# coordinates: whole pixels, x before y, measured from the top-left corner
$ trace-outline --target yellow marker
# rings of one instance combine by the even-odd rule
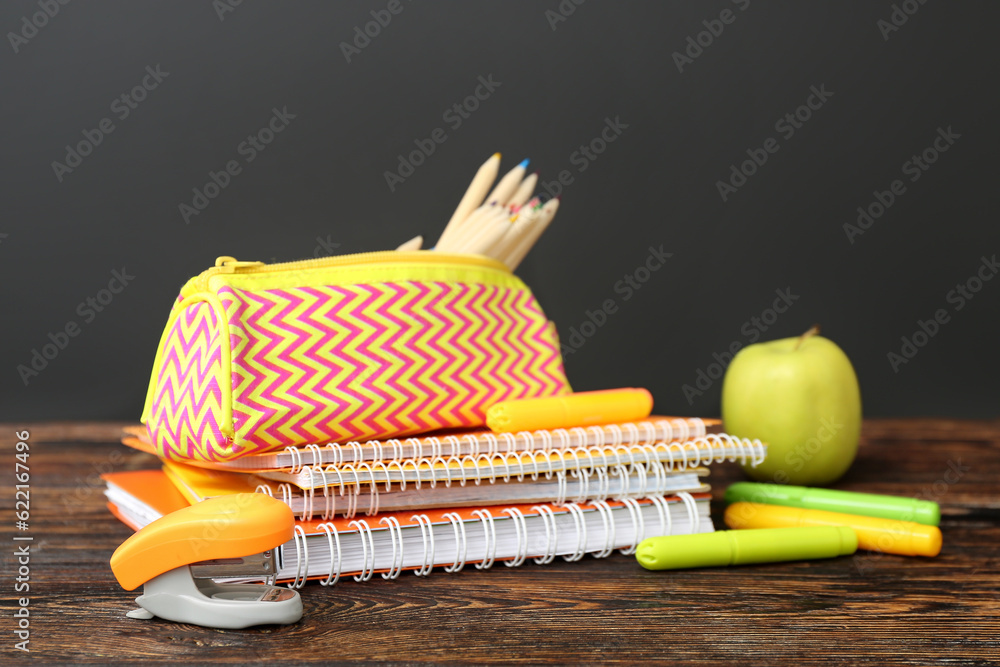
[[[748,502],[735,502],[726,509],[724,520],[727,526],[737,529],[812,526],[848,526],[857,533],[859,549],[909,556],[936,556],[940,551],[942,544],[941,532],[937,527],[911,522],[883,518]]]
[[[504,401],[493,405],[487,412],[486,423],[494,432],[511,432],[621,423],[643,419],[651,414],[653,402],[651,394],[644,388],[624,388],[611,390],[582,392],[561,396]]]

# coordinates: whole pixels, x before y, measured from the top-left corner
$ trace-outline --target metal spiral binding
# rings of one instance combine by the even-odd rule
[[[561,448],[568,448],[570,445],[570,437],[568,431],[564,428],[557,428],[552,431],[552,434],[556,435],[560,438],[560,442]]]
[[[582,559],[586,552],[586,538],[587,534],[586,525],[586,519],[582,509],[575,503],[569,503],[562,506],[570,512],[573,519],[577,537],[577,543],[575,549],[571,554],[563,556],[563,559],[570,562]]]
[[[333,454],[334,461],[330,465],[340,465],[344,463],[343,451],[339,444],[335,443],[328,443],[326,448],[329,448]]]
[[[375,550],[371,528],[367,521],[363,520],[354,520],[349,523],[349,527],[357,528],[361,539],[363,553],[362,558],[362,568],[361,572],[353,577],[356,582],[369,581],[374,573]]]
[[[369,476],[369,495],[370,499],[369,504],[369,508],[365,515],[371,516],[377,513],[379,501],[379,495],[373,467],[367,462],[358,463],[358,467],[363,472],[367,472]],[[360,489],[361,483],[359,478],[356,488],[356,494],[360,494]]]
[[[476,569],[489,569],[493,565],[495,560],[497,543],[496,538],[496,530],[493,517],[488,509],[483,508],[472,511],[472,516],[479,518],[483,524],[485,543],[485,558],[480,562],[475,564]]]
[[[467,482],[465,467],[461,459],[457,456],[453,456],[448,459],[447,464],[450,472],[450,465],[452,461],[455,461],[458,469],[461,473],[460,486],[465,487]]]
[[[610,487],[610,478],[612,475],[618,477],[621,482],[621,488],[618,495],[622,497],[628,497],[630,492],[631,472],[632,471],[621,464],[619,464],[609,469],[610,474],[608,481]],[[641,464],[633,464],[630,468],[635,469],[637,465],[641,467]],[[640,479],[640,484],[642,483]]]
[[[599,512],[601,516],[604,528],[605,540],[604,548],[594,553],[594,557],[599,558],[603,558],[608,556],[614,551],[615,533],[615,526],[613,512],[607,501],[599,500],[591,503]]]
[[[568,491],[567,474],[561,470],[557,475],[557,490],[556,499],[554,500],[554,504],[559,505],[565,504]]]
[[[656,508],[660,521],[660,528],[659,535],[672,535],[672,518],[668,504],[662,496],[656,495],[651,495],[645,499],[651,501]]]
[[[336,584],[340,579],[342,567],[342,553],[339,532],[333,523],[323,523],[318,526],[318,529],[323,531],[327,536],[330,553],[330,566],[327,578],[320,581],[321,585],[327,586]],[[336,545],[336,551],[333,549]]]
[[[450,445],[451,445],[451,456],[454,457],[460,455],[460,442],[458,438],[454,435],[449,435],[444,437],[444,441]]]
[[[573,447],[602,446],[609,442],[614,446],[624,441],[623,431],[634,444],[640,438],[651,442],[681,440],[706,436],[705,422],[697,418],[675,419],[653,421],[645,420],[639,423],[611,424],[606,426],[574,427],[568,430],[563,428],[535,431],[521,431],[516,434],[504,433],[499,434],[508,453],[518,449],[518,439],[522,442],[520,449],[546,451],[552,447],[552,438],[559,438],[561,448]],[[422,438],[411,437],[402,442],[397,439],[369,440],[363,444],[357,441],[349,441],[343,444],[328,443],[321,447],[313,442],[300,448],[289,446],[282,450],[292,460],[288,467],[293,474],[297,474],[305,464],[303,452],[311,454],[310,465],[322,465],[322,448],[330,449],[330,465],[356,464],[367,460],[371,462],[387,461],[385,448],[392,447],[391,459],[425,458],[424,448],[429,447],[431,458],[442,455],[443,446],[438,436],[426,436]],[[497,434],[485,431],[477,434],[466,434],[461,437],[451,435],[443,437],[456,457],[461,455],[461,442],[465,441],[469,455],[478,455],[484,445],[490,454],[500,451]],[[410,446],[411,454],[407,458],[404,448],[406,444]],[[350,461],[345,454],[346,450],[350,450]],[[366,449],[371,452],[366,460]]]
[[[402,571],[404,546],[401,528],[398,520],[394,517],[384,517],[380,519],[379,523],[388,527],[391,542],[392,552],[392,558],[390,569],[381,575],[383,579],[389,580],[397,578]],[[397,541],[398,543],[398,561],[397,558]]]
[[[470,454],[474,455],[478,453],[480,445],[479,440],[475,437],[470,434],[467,434],[462,437],[468,445]]]
[[[593,469],[592,473],[597,479],[597,491],[595,495],[595,500],[606,500],[610,495],[611,468],[605,467],[597,467]]]
[[[452,480],[451,479],[451,471],[446,460],[442,454],[431,461],[432,489],[437,481],[438,470],[443,470],[444,481],[446,488],[450,488]],[[439,463],[442,467],[440,468],[436,467]]]
[[[441,451],[442,445],[439,438],[434,436],[430,436],[424,440],[431,446],[431,450],[430,454],[431,458],[435,458],[441,456]]]
[[[637,501],[633,498],[621,498],[619,499],[627,508],[633,523],[633,531],[634,539],[631,546],[619,549],[619,552],[625,555],[630,555],[634,554],[639,543],[644,539],[645,533],[645,526],[641,508]]]
[[[537,505],[532,507],[532,511],[537,511],[545,526],[546,541],[543,553],[539,556],[532,559],[537,564],[547,564],[552,562],[555,558],[558,546],[557,541],[557,526],[554,512],[548,505]]]
[[[296,474],[302,469],[302,458],[299,449],[293,446],[287,446],[283,449],[290,457],[292,462],[290,468],[291,473]]]
[[[638,425],[643,431],[643,436],[646,441],[651,441],[656,439],[656,428],[651,422],[647,421],[641,421]]]
[[[574,499],[574,502],[583,503],[589,496],[589,490],[590,476],[585,474],[581,469],[575,469],[571,471],[572,477],[576,480],[579,487],[579,492]]]
[[[552,448],[552,434],[547,430],[542,430],[537,433],[541,436],[542,444],[541,451],[547,454]]]
[[[292,582],[288,584],[288,588],[295,589],[300,588],[306,583],[308,572],[308,546],[306,542],[305,533],[301,526],[295,525],[293,531],[293,540],[296,552],[296,570],[295,577]]]
[[[304,520],[311,519],[314,513],[314,500],[316,487],[311,484],[309,490],[303,490],[303,510],[301,514],[300,519]]]
[[[501,451],[501,447],[505,447],[508,451],[516,448],[516,435],[507,432],[495,434],[491,433],[486,436],[488,445],[486,453],[492,455]]]
[[[569,497],[580,504],[589,498],[604,499],[610,495],[611,474],[619,479],[622,486],[614,495],[624,497],[645,497],[652,482],[660,489],[666,475],[727,460],[757,463],[763,460],[765,448],[759,440],[740,439],[726,434],[709,434],[690,441],[657,442],[630,446],[612,442],[618,439],[614,429],[608,428],[609,441],[601,446],[513,452],[485,452],[460,456],[445,451],[455,449],[457,440],[442,444],[439,439],[428,439],[430,455],[422,458],[320,466],[304,465],[301,455],[298,460],[303,489],[302,508],[297,514],[303,520],[320,514],[325,521],[337,515],[336,487],[342,497],[347,493],[347,505],[341,513],[348,518],[356,515],[363,485],[368,487],[367,515],[377,515],[381,501],[378,485],[383,482],[387,493],[396,485],[403,491],[411,479],[419,490],[424,482],[434,488],[441,481],[449,488],[455,481],[464,487],[471,478],[478,486],[485,479],[493,484],[500,480],[507,482],[514,478],[522,482],[529,474],[534,481],[544,474],[549,481],[556,474],[559,500],[564,501]],[[290,505],[295,497],[287,482],[278,486],[283,501]],[[555,446],[571,439],[571,429],[545,442]],[[384,445],[382,455],[391,447],[393,455],[409,448],[397,441],[395,445]],[[323,488],[322,512],[317,506],[315,492],[316,487]],[[567,471],[572,475],[576,488],[569,491]],[[642,428],[641,424],[625,424],[625,430]],[[320,448],[312,446],[308,448],[312,459]],[[256,490],[276,495],[262,486]]]
[[[281,494],[281,498],[280,500],[291,508],[292,504],[292,490],[291,484],[287,483],[281,483],[278,487]]]
[[[387,476],[386,488],[388,492],[391,488],[391,482],[389,481],[390,469],[394,464],[399,472],[400,480],[398,484],[400,491],[405,491],[406,489],[407,482],[405,478],[405,473],[402,465],[399,460],[393,460],[388,463],[386,467],[386,478]]]
[[[302,472],[308,476],[309,480],[309,489],[303,489],[303,511],[300,518],[304,520],[312,519],[315,513],[314,504],[315,490],[318,486],[314,475],[318,474],[320,479],[325,483],[325,475],[322,474],[322,468],[316,468],[312,466],[305,466]],[[324,483],[320,486],[324,491],[325,502],[323,519],[329,518],[326,515],[329,509],[328,489]]]
[[[322,465],[322,451],[318,444],[313,443],[305,446],[304,450],[311,455],[310,465],[314,466],[318,466]]]
[[[676,494],[684,504],[688,512],[689,523],[690,529],[690,533],[697,533],[700,526],[700,519],[697,508],[696,502],[690,494],[686,492],[680,492]]]
[[[402,457],[402,443],[397,438],[393,438],[385,441],[384,445],[392,447],[392,453],[389,460],[396,460]]]
[[[520,510],[515,507],[504,508],[503,513],[509,515],[513,521],[517,540],[514,559],[509,561],[505,561],[505,565],[509,567],[514,567],[522,565],[527,557],[528,549],[528,538],[525,518]]]
[[[623,434],[620,426],[616,424],[612,424],[606,427],[610,430],[613,438],[612,443],[613,446],[620,446],[623,442]]]
[[[409,445],[411,449],[408,458],[421,458],[425,456],[424,449],[424,439],[413,437],[405,439],[404,445]]]
[[[405,468],[408,463],[411,467],[412,465],[414,476],[414,483],[417,490],[421,490],[421,481],[419,473],[419,466],[415,458],[403,460],[401,468],[403,471],[405,477]]]
[[[450,565],[444,567],[445,571],[451,573],[457,572],[464,568],[467,554],[467,541],[464,523],[460,516],[454,512],[450,512],[443,515],[443,518],[450,520],[454,531],[456,542],[456,554],[455,561]]]
[[[550,564],[559,552],[557,515],[549,504],[540,504],[530,508],[541,520],[545,528],[545,541],[541,554],[531,559],[538,564]],[[332,522],[323,522],[316,529],[326,535],[330,556],[326,575],[319,583],[324,586],[335,585],[343,574],[343,550],[340,533]],[[362,569],[352,578],[359,582],[369,581],[375,573],[376,553],[373,530],[367,521],[359,518],[347,524],[359,535],[362,551]],[[403,531],[399,520],[392,516],[380,518],[379,524],[388,530],[392,552],[389,569],[380,576],[387,580],[399,578],[405,564]],[[516,538],[514,558],[505,562],[508,567],[521,566],[527,559],[530,549],[529,535],[525,516],[518,507],[508,507],[502,511],[512,522]],[[416,576],[427,576],[433,569],[435,561],[434,526],[427,514],[414,514],[409,519],[420,527],[423,550],[420,565],[413,571]],[[475,564],[476,569],[489,569],[495,562],[498,545],[495,518],[487,508],[481,508],[470,513],[481,522],[484,534],[484,558]],[[449,574],[464,569],[468,555],[468,539],[465,522],[457,512],[448,512],[442,516],[451,523],[456,543],[454,562],[443,567]],[[590,503],[602,519],[604,547],[592,553],[595,558],[607,558],[615,549],[616,534],[615,511],[606,500],[596,500]],[[572,552],[561,557],[567,561],[581,560],[587,552],[587,528],[586,511],[575,503],[566,503],[559,506],[572,517],[577,540]],[[299,589],[308,581],[310,552],[303,526],[296,525],[293,532],[293,541],[296,553],[296,570],[288,588]],[[627,510],[632,524],[632,545],[618,549],[621,554],[631,555],[646,536],[647,530],[642,504],[633,497],[617,498]],[[643,498],[655,507],[659,521],[659,534],[668,535],[673,533],[672,516],[668,501],[659,494]],[[697,503],[690,493],[680,492],[676,495],[687,511],[689,532],[697,533],[701,524]],[[270,488],[260,485],[257,492],[270,493]]]
[[[426,514],[418,514],[411,517],[411,521],[416,520],[420,528],[423,545],[423,557],[422,564],[413,572],[417,576],[428,576],[434,567],[434,556],[435,552],[433,527],[429,518]]]

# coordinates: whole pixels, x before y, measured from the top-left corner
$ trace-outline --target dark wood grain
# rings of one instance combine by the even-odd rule
[[[135,595],[119,588],[107,564],[112,552],[131,532],[106,511],[99,472],[156,467],[156,459],[116,444],[121,424],[59,424],[15,425],[30,430],[32,570],[30,655],[13,650],[13,548],[3,549],[5,614],[1,624],[5,656],[47,662],[102,663],[143,660],[248,663],[331,660],[562,663],[633,662],[913,664],[996,664],[1000,659],[1000,422],[937,420],[880,420],[867,422],[858,460],[837,488],[929,497],[941,503],[944,547],[940,557],[929,559],[859,554],[834,560],[662,573],[643,571],[630,556],[508,568],[499,564],[489,571],[437,572],[425,579],[405,574],[398,581],[343,582],[329,589],[313,583],[302,589],[307,614],[297,626],[231,631],[125,618]],[[743,477],[736,465],[716,466],[711,479],[717,500],[727,484]],[[13,469],[13,425],[0,425],[3,466]],[[9,519],[6,538],[12,546],[14,489],[4,486],[0,505]],[[717,526],[721,503],[714,505]]]

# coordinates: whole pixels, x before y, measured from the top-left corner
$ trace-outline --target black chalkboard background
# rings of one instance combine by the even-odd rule
[[[180,284],[222,255],[268,262],[389,248],[419,233],[436,239],[476,168],[494,151],[503,151],[505,169],[528,156],[552,194],[562,189],[562,207],[554,225],[519,269],[568,344],[567,371],[576,390],[643,385],[653,390],[659,413],[718,415],[721,365],[730,347],[799,334],[816,322],[855,362],[867,415],[996,416],[1000,283],[997,274],[998,4],[994,2],[596,2],[200,2],[73,2],[15,0],[0,7],[3,152],[2,167],[0,420],[138,418],[158,336]],[[209,201],[193,200],[232,159],[241,167]],[[38,372],[29,372],[34,352],[52,342],[65,345]],[[244,142],[272,122],[282,130],[260,148]],[[670,253],[655,272],[642,269],[651,253]],[[595,312],[610,299],[615,307],[605,318]],[[180,205],[206,205],[195,215]]]

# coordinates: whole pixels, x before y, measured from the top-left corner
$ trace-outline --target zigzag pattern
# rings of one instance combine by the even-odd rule
[[[207,446],[229,454],[227,439],[221,434],[220,427],[222,415],[221,394],[218,378],[221,362],[220,324],[211,306],[204,302],[198,302],[184,309],[173,322],[167,334],[157,375],[153,405],[147,423],[150,437],[161,456],[171,459],[201,458]]]
[[[218,292],[231,323],[234,428],[241,451],[261,451],[283,446],[399,436],[436,428],[482,425],[487,407],[502,399],[557,394],[568,390],[557,343],[529,290],[450,282],[400,282],[248,291],[225,287]]]

